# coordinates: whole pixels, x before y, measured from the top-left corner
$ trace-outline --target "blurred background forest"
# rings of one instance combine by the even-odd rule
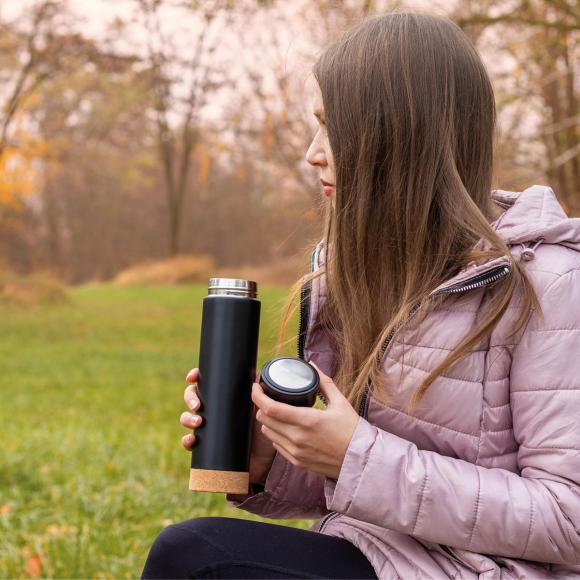
[[[538,183],[548,183],[571,214],[580,215],[580,178],[578,37],[580,13],[576,0],[469,0],[435,3],[386,0],[73,0],[0,1],[0,261],[3,271],[23,276],[43,272],[67,284],[115,280],[121,284],[152,279],[202,281],[218,272],[245,273],[265,282],[288,284],[304,272],[304,253],[319,236],[322,197],[317,174],[303,158],[316,129],[305,95],[305,81],[317,53],[331,40],[362,17],[396,8],[425,8],[450,16],[465,30],[480,51],[493,80],[499,114],[496,187],[514,190]]]

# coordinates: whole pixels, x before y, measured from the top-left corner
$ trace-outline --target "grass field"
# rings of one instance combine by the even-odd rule
[[[120,288],[104,285],[73,288],[69,304],[20,308],[0,306],[2,329],[0,337],[1,432],[0,471],[0,577],[138,578],[151,543],[163,526],[193,517],[219,515],[257,519],[253,514],[231,507],[220,493],[193,493],[188,490],[190,455],[180,445],[180,437],[187,432],[179,423],[179,416],[185,409],[182,399],[186,372],[197,365],[202,303],[207,287],[193,286],[147,288]],[[261,287],[262,314],[258,367],[275,354],[297,355],[294,341],[280,354],[273,350],[286,289]],[[281,523],[309,529],[313,521],[277,520]],[[297,332],[297,312],[288,331]]]

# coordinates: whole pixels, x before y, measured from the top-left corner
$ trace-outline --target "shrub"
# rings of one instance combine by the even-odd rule
[[[0,270],[0,302],[10,304],[31,305],[36,304],[57,303],[66,301],[68,297],[66,286],[57,278],[52,273],[45,271],[36,272],[26,276],[20,276],[8,270]]]
[[[256,266],[243,265],[232,267],[222,267],[213,274],[213,277],[218,277],[241,278],[256,281],[259,285],[270,285],[288,287],[303,275],[309,271],[308,263],[301,254],[296,256],[282,257],[274,260],[267,264]]]
[[[207,283],[210,277],[214,277],[214,260],[209,256],[204,255],[194,256],[183,255],[157,261],[150,261],[130,267],[122,271],[114,278],[113,283],[119,286],[165,285],[171,285],[191,283]]]

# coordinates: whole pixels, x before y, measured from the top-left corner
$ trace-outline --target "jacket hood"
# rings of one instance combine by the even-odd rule
[[[510,245],[542,240],[542,243],[559,244],[580,251],[580,218],[569,218],[550,187],[541,185],[534,185],[520,192],[498,190],[492,191],[492,198],[506,210],[496,221],[491,224],[500,236]]]
[[[492,199],[506,210],[490,225],[509,246],[520,245],[519,259],[534,260],[534,250],[541,244],[559,244],[580,252],[580,218],[569,218],[560,204],[551,188],[543,185],[534,185],[520,192],[496,190],[491,192]],[[457,274],[434,289],[431,294],[463,282],[499,267],[509,267],[513,258],[502,256],[482,262],[478,265],[473,263],[460,270]],[[489,242],[482,239],[474,246],[478,249],[489,248]],[[518,252],[513,256],[518,258]]]
[[[496,189],[491,192],[492,199],[506,210],[490,225],[508,245],[533,246],[526,250],[525,260],[534,259],[534,250],[541,244],[559,244],[580,252],[580,218],[569,218],[555,196],[551,187],[537,184],[518,192]],[[432,294],[501,266],[510,266],[511,259],[507,256],[502,256],[476,265],[472,264],[465,267],[452,277],[433,289]],[[318,264],[322,266],[325,262],[324,238],[319,242],[320,252]],[[480,240],[475,247],[481,250],[488,246],[487,240]]]

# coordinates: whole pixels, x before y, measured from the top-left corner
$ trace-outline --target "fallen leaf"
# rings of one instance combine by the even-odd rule
[[[41,576],[42,570],[42,562],[40,556],[35,553],[28,558],[26,566],[26,572],[28,576],[32,578],[37,578]]]

